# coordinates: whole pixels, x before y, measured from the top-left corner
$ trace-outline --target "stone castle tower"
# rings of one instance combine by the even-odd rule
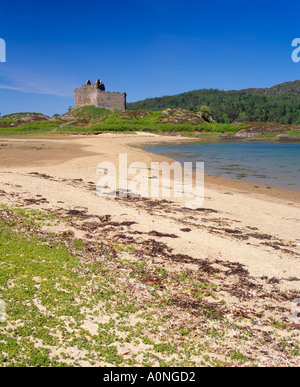
[[[89,79],[86,84],[79,88],[75,88],[75,107],[91,105],[98,107],[117,109],[124,111],[126,108],[126,93],[112,92],[105,91],[105,86],[99,79],[93,84]]]

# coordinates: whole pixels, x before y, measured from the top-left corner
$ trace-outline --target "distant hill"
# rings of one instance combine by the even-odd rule
[[[280,84],[274,86],[269,88],[253,88],[241,90],[240,92],[247,92],[250,93],[263,95],[268,96],[273,96],[278,94],[284,97],[295,98],[300,98],[300,80],[297,80],[293,82],[287,82]],[[233,91],[238,93],[239,93],[239,91]]]
[[[168,108],[185,108],[191,110],[199,110],[200,105],[208,105],[215,121],[223,123],[229,123],[235,121],[261,121],[265,122],[270,121],[285,124],[300,124],[300,79],[293,82],[287,82],[268,88],[253,88],[249,89],[224,91],[216,89],[201,89],[170,96],[151,98],[127,104],[127,110],[151,110],[156,111]]]

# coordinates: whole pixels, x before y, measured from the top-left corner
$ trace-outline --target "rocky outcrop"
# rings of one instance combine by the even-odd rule
[[[0,127],[16,127],[32,122],[49,120],[53,120],[55,118],[50,118],[50,117],[41,113],[16,113],[12,114],[6,115],[2,117],[0,123]]]

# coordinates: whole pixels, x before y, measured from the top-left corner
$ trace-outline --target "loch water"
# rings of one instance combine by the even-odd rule
[[[234,179],[276,187],[296,190],[300,190],[300,143],[249,142],[223,142],[221,143],[206,143],[154,145],[143,147],[149,152],[165,156],[180,162],[204,162],[204,169],[206,174],[226,177]]]

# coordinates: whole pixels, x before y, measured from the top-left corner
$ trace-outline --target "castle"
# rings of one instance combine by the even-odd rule
[[[112,92],[105,91],[105,85],[98,79],[94,84],[89,80],[83,85],[79,88],[75,88],[75,107],[85,106],[89,105],[93,105],[97,107],[109,108],[113,109],[126,110],[126,93]]]

